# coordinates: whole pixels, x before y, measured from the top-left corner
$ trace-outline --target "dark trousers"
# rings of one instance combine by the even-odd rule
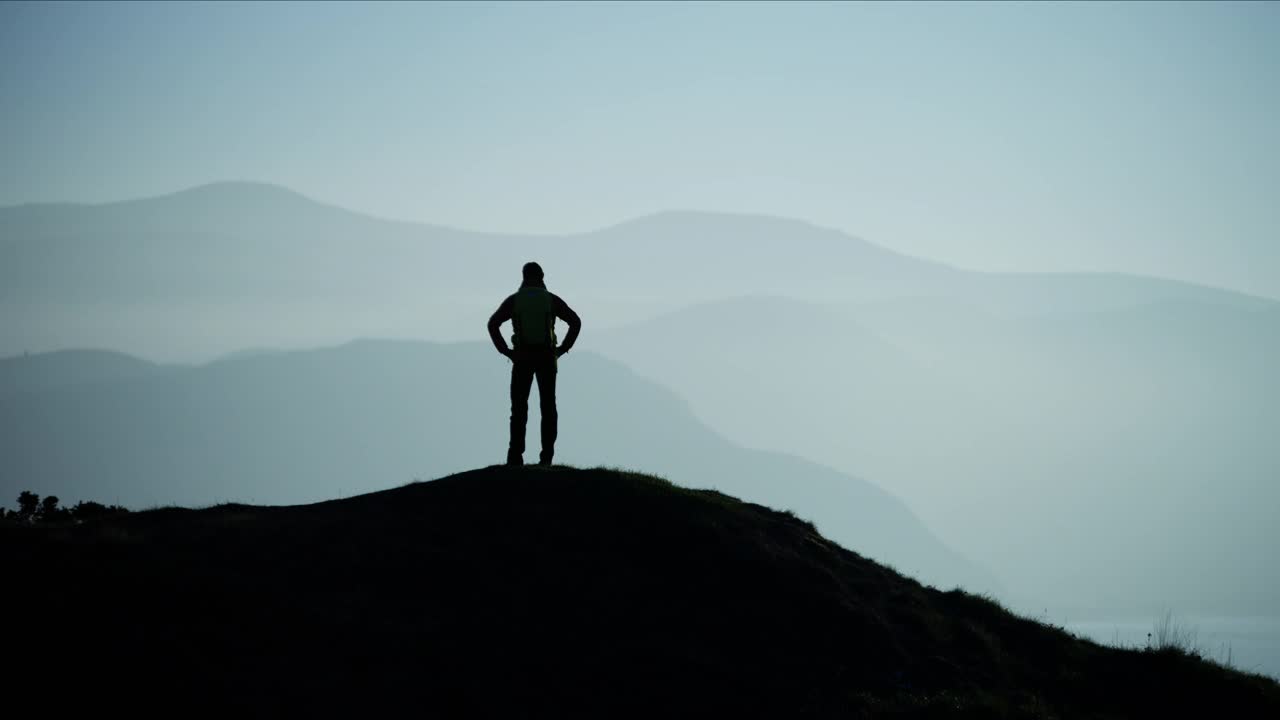
[[[540,458],[541,462],[550,463],[554,453],[554,446],[557,435],[557,414],[555,394],[556,374],[556,358],[553,349],[534,348],[530,349],[517,349],[514,354],[511,381],[511,404],[509,460],[522,457],[525,447],[525,439],[528,414],[528,400],[533,380],[537,380],[540,404],[542,445]]]

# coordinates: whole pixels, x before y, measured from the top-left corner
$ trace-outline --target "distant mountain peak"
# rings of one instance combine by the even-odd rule
[[[172,193],[125,202],[139,203],[161,201],[198,201],[204,203],[226,203],[230,204],[253,203],[261,203],[307,205],[327,205],[284,186],[269,183],[252,181],[219,181],[195,186]]]
[[[269,183],[252,181],[217,181],[190,187],[176,191],[100,202],[66,201],[24,203],[0,209],[43,208],[109,208],[117,206],[136,206],[187,200],[234,202],[255,201],[288,202],[296,204],[321,205],[325,204],[284,186]]]
[[[226,180],[200,184],[168,194],[172,196],[208,194],[245,195],[260,195],[267,194],[282,197],[309,199],[300,193],[282,185],[258,181],[236,180]]]

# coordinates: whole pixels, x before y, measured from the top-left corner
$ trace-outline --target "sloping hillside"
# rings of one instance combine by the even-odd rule
[[[45,698],[60,711],[83,709],[277,716],[375,714],[488,717],[642,716],[713,717],[1274,717],[1280,710],[1280,688],[1273,681],[1218,668],[1173,650],[1145,653],[1104,648],[1008,613],[982,598],[927,588],[828,541],[801,519],[712,492],[682,489],[653,477],[603,470],[494,468],[343,500],[289,507],[220,506],[202,510],[160,509],[67,528],[0,527],[0,564],[21,583],[9,595],[7,651],[19,661],[5,680],[26,699]]]

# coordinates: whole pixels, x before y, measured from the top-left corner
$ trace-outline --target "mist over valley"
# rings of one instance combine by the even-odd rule
[[[549,286],[580,309],[587,324],[579,350],[565,358],[564,440],[574,462],[628,465],[706,486],[733,475],[757,489],[743,496],[794,508],[837,538],[855,538],[877,514],[851,498],[832,505],[786,471],[770,477],[761,462],[737,461],[755,474],[712,472],[718,454],[799,463],[829,491],[864,485],[906,503],[903,522],[990,571],[1007,599],[1019,607],[1083,612],[1185,610],[1258,613],[1280,606],[1280,581],[1269,559],[1279,543],[1271,518],[1280,502],[1274,483],[1280,457],[1268,430],[1277,427],[1280,387],[1271,366],[1280,349],[1280,304],[1268,299],[1167,280],[1119,275],[976,273],[901,255],[842,233],[779,218],[687,212],[666,213],[575,236],[508,236],[377,220],[267,185],[223,182],[158,198],[96,206],[21,206],[0,210],[4,353],[15,356],[3,362],[6,492],[48,483],[44,491],[145,503],[204,503],[237,498],[287,504],[399,483],[499,461],[505,420],[504,360],[478,345],[359,344],[307,353],[277,351],[335,346],[359,337],[474,341],[522,262],[535,258],[547,268]],[[959,561],[952,573],[935,557],[919,564],[949,582],[982,576]],[[159,367],[119,356],[39,355],[66,348],[102,348],[165,363]],[[668,409],[644,410],[649,396],[672,397]],[[304,385],[302,369],[336,363]]]

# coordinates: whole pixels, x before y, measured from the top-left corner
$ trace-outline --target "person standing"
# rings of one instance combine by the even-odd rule
[[[496,350],[512,361],[510,435],[507,465],[522,466],[528,411],[528,398],[534,379],[538,385],[541,419],[541,449],[539,465],[548,466],[553,462],[558,420],[555,393],[558,358],[568,352],[577,340],[581,327],[581,319],[561,298],[546,289],[542,268],[535,262],[528,262],[522,268],[522,283],[518,291],[505,299],[488,321],[488,331]],[[569,330],[564,342],[557,346],[555,323],[557,317],[567,323]],[[508,347],[500,331],[501,325],[509,319],[513,324],[512,347]]]

